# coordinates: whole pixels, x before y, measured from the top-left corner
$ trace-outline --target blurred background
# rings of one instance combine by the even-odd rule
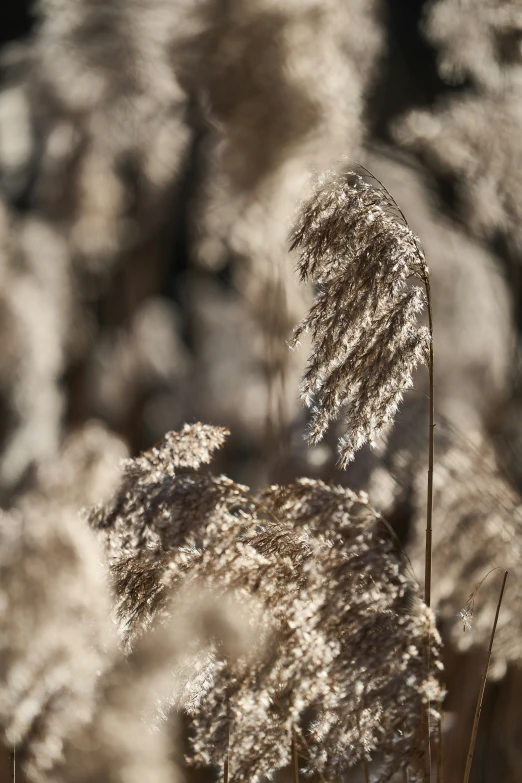
[[[377,0],[3,0],[0,9],[0,504],[8,509],[30,489],[37,468],[56,455],[65,436],[93,418],[104,423],[134,455],[187,421],[227,426],[232,434],[214,469],[254,488],[307,475],[365,490],[395,528],[422,579],[428,408],[424,373],[406,397],[392,435],[375,450],[362,452],[347,472],[336,470],[336,428],[326,444],[312,448],[303,442],[307,416],[297,393],[307,347],[291,352],[287,343],[314,294],[298,281],[288,243],[295,212],[312,187],[314,172],[363,164],[388,188],[421,240],[431,272],[434,297],[437,425],[434,593],[445,650],[445,781],[461,780],[472,717],[499,587],[498,571],[491,574],[477,593],[472,630],[464,633],[458,615],[478,582],[493,568],[511,569],[480,729],[473,780],[512,783],[522,780],[522,607],[521,586],[522,393],[520,356],[522,317],[522,11],[517,0],[438,0],[434,2]],[[6,753],[0,779],[10,779]]]

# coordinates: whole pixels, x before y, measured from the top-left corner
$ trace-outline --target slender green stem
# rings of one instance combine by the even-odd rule
[[[494,640],[499,614],[508,574],[508,571],[505,571],[497,605],[496,612],[492,629],[488,651],[487,659],[482,678],[476,707],[470,741],[464,776],[464,783],[468,783],[470,775],[477,735],[486,684],[491,658]]]

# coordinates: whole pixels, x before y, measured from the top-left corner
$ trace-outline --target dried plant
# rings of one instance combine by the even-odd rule
[[[150,622],[154,614],[167,598],[168,576],[174,579],[178,576],[170,567],[170,552],[179,548],[182,556],[188,562],[197,557],[206,530],[221,524],[225,536],[225,521],[235,530],[238,523],[234,514],[236,510],[251,503],[245,494],[246,489],[224,477],[218,478],[195,472],[200,465],[209,462],[212,454],[224,441],[227,430],[200,424],[185,427],[180,433],[169,433],[162,443],[135,459],[125,462],[118,490],[107,504],[93,508],[89,514],[89,522],[99,533],[107,549],[110,565],[117,577],[118,610],[125,639],[130,641]]]
[[[396,769],[411,762],[412,748],[419,750],[420,740],[418,732],[421,703],[431,701],[435,710],[441,696],[436,680],[427,674],[423,652],[428,638],[434,670],[438,667],[438,638],[431,613],[419,599],[417,586],[405,573],[405,565],[389,532],[368,503],[367,496],[303,478],[295,485],[271,489],[263,493],[263,502],[274,515],[286,520],[299,532],[315,538],[321,546],[306,571],[308,589],[322,601],[315,601],[314,629],[326,637],[331,659],[325,666],[328,682],[316,705],[318,712],[308,743],[311,767],[330,773],[356,761],[377,755],[382,764],[378,778],[384,780]],[[306,647],[306,634],[301,640],[297,630],[298,643]],[[306,652],[300,653],[306,661]]]
[[[109,500],[120,472],[116,460],[122,453],[122,444],[95,423],[68,438],[57,459],[38,469],[36,488],[24,498],[16,509],[0,518],[0,567],[3,579],[0,594],[0,653],[3,663],[0,681],[0,725],[5,743],[15,745],[30,783],[46,783],[51,780],[85,783],[97,780],[120,781],[141,774],[154,774],[155,780],[172,780],[178,773],[172,761],[172,739],[167,728],[158,728],[158,712],[170,712],[169,694],[179,688],[173,672],[183,659],[192,660],[200,648],[216,643],[231,661],[247,651],[254,637],[237,606],[203,592],[192,582],[190,591],[181,591],[167,613],[171,622],[142,638],[127,658],[118,650],[116,629],[111,620],[112,601],[103,555],[95,536],[77,512],[82,504]],[[198,465],[224,437],[222,431],[201,428],[190,444],[199,448],[197,455],[179,435],[170,438],[177,466]],[[158,467],[159,456],[149,455],[149,465]]]
[[[411,228],[422,240],[422,246],[429,261],[430,283],[434,321],[437,334],[435,380],[437,395],[437,411],[470,437],[481,431],[508,395],[512,369],[515,326],[509,287],[492,252],[468,234],[454,218],[442,214],[433,196],[436,186],[434,179],[413,158],[390,147],[373,146],[366,164],[387,187],[408,218]],[[427,443],[420,442],[426,426],[426,405],[420,393],[428,393],[427,377],[418,372],[415,382],[416,393],[407,396],[401,409],[400,421],[392,432],[393,448],[411,448],[413,440],[417,449],[426,451]],[[364,458],[361,454],[354,467]]]
[[[22,508],[0,517],[0,566],[2,577],[0,596],[0,653],[2,660],[0,683],[0,722],[5,744],[16,745],[30,781],[42,781],[61,758],[64,742],[70,734],[86,725],[92,718],[95,709],[97,680],[109,663],[117,645],[110,621],[111,603],[100,550],[93,534],[77,516],[73,505],[67,506],[34,493],[27,498]]]
[[[491,632],[486,663],[482,677],[480,687],[474,718],[464,777],[464,783],[468,783],[471,771],[480,719],[488,674],[492,654],[492,650],[502,601],[505,589],[508,571],[504,571],[502,584],[498,600]]]
[[[201,265],[214,270],[226,268],[239,294],[214,290],[211,303],[201,302],[211,286],[197,279],[190,286],[195,333],[202,360],[197,373],[213,391],[200,400],[195,416],[227,423],[236,439],[244,430],[249,449],[265,437],[268,442],[254,471],[270,473],[274,430],[287,427],[299,411],[292,391],[302,372],[301,357],[283,349],[294,324],[308,309],[309,291],[297,286],[288,257],[287,238],[296,207],[310,187],[310,171],[330,166],[345,151],[359,152],[365,125],[366,93],[373,82],[382,48],[381,0],[305,0],[249,0],[205,0],[194,5],[193,18],[196,32],[179,47],[183,85],[198,98],[203,121],[201,156],[203,174],[192,217],[195,254]],[[230,357],[225,340],[215,347],[213,330],[206,325],[226,296],[227,314],[219,313],[220,323],[234,321],[238,310],[244,321],[245,340],[238,343],[235,333]],[[223,370],[223,363],[247,365],[243,384],[229,384],[230,373]]]
[[[196,425],[168,435],[164,443],[125,465],[119,490],[109,504],[90,513],[90,520],[108,543],[124,632],[130,646],[154,617],[166,622],[172,598],[195,582],[208,584],[215,595],[232,591],[240,603],[255,598],[260,610],[256,622],[261,639],[270,639],[269,656],[258,663],[247,657],[233,666],[215,646],[181,671],[168,703],[182,705],[194,719],[194,760],[223,765],[227,757],[232,778],[256,780],[288,763],[293,727],[307,732],[309,716],[315,716],[309,746],[309,764],[312,769],[331,770],[349,766],[376,752],[383,761],[382,778],[410,760],[419,743],[417,730],[422,701],[438,701],[440,694],[435,680],[427,674],[421,651],[428,633],[434,661],[437,657],[438,638],[429,612],[416,596],[416,586],[403,573],[396,545],[363,496],[304,479],[297,486],[271,488],[256,499],[230,480],[203,473],[198,469],[224,438],[223,430]]]
[[[418,315],[426,303],[426,297],[420,288],[407,286],[411,277],[429,285],[427,267],[418,242],[387,193],[353,172],[340,175],[327,174],[320,182],[316,194],[302,209],[295,233],[294,244],[300,251],[299,271],[302,279],[314,281],[318,287],[316,302],[295,333],[294,345],[307,330],[312,335],[313,349],[302,384],[302,396],[313,411],[308,437],[313,444],[322,438],[330,422],[337,417],[342,406],[347,408],[347,432],[340,442],[340,465],[346,466],[365,442],[371,443],[390,426],[404,391],[412,385],[412,372],[419,363],[428,362],[431,343],[430,329],[418,324]]]

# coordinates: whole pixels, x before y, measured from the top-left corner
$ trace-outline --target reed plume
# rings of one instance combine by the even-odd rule
[[[251,620],[268,652],[260,662],[246,657],[234,664],[213,644],[180,672],[168,704],[182,706],[192,717],[194,727],[192,760],[222,765],[228,757],[232,779],[258,780],[288,763],[293,729],[308,733],[310,716],[314,716],[308,760],[311,770],[337,770],[375,754],[383,763],[383,776],[408,763],[418,748],[418,721],[422,703],[440,699],[438,684],[427,671],[420,651],[428,636],[435,663],[439,642],[431,615],[417,596],[416,585],[406,576],[395,544],[363,496],[305,479],[294,486],[271,488],[257,497],[227,479],[202,472],[201,465],[224,438],[223,430],[192,424],[179,433],[169,433],[164,443],[125,465],[121,485],[107,506],[93,510],[89,518],[108,545],[125,638],[131,650],[148,624],[166,622],[174,599],[193,584],[205,583],[216,596],[231,592],[241,604],[254,600],[258,614]]]
[[[418,316],[426,302],[426,296],[419,287],[407,285],[412,277],[429,286],[427,265],[417,240],[386,192],[366,182],[360,175],[348,172],[340,175],[328,174],[321,178],[315,195],[301,210],[292,244],[300,251],[299,271],[302,280],[312,280],[318,287],[316,300],[309,313],[295,331],[294,346],[305,332],[311,332],[313,347],[301,388],[302,396],[312,411],[308,437],[310,442],[317,443],[323,436],[330,422],[338,416],[341,408],[346,407],[347,431],[339,445],[341,467],[345,467],[364,443],[375,444],[377,438],[390,427],[404,391],[412,386],[412,372],[418,364],[429,362],[430,330],[418,323]]]

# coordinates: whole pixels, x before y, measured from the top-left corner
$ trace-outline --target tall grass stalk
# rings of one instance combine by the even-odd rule
[[[499,596],[489,644],[488,653],[480,687],[474,718],[466,764],[464,775],[463,783],[468,783],[470,776],[479,724],[484,695],[491,658],[492,654],[492,650],[500,609],[504,594],[508,571],[505,571]]]
[[[425,602],[427,606],[431,607],[432,543],[433,492],[434,441],[434,361],[433,338],[433,321],[431,295],[429,277],[426,276],[425,281],[429,327],[431,339],[429,347],[429,434],[428,467],[427,509],[426,524],[425,569]]]
[[[433,487],[434,447],[434,359],[433,336],[433,317],[430,282],[428,272],[424,278],[426,293],[428,316],[428,324],[430,335],[428,368],[429,374],[429,430],[428,453],[428,475],[425,548],[425,575],[424,598],[427,607],[431,606],[432,554]],[[425,754],[425,766],[424,779],[426,783],[431,782],[431,760],[430,715],[430,705],[428,701],[425,711],[425,735],[426,739]],[[430,668],[430,654],[429,642],[426,646],[426,658],[428,673]]]

